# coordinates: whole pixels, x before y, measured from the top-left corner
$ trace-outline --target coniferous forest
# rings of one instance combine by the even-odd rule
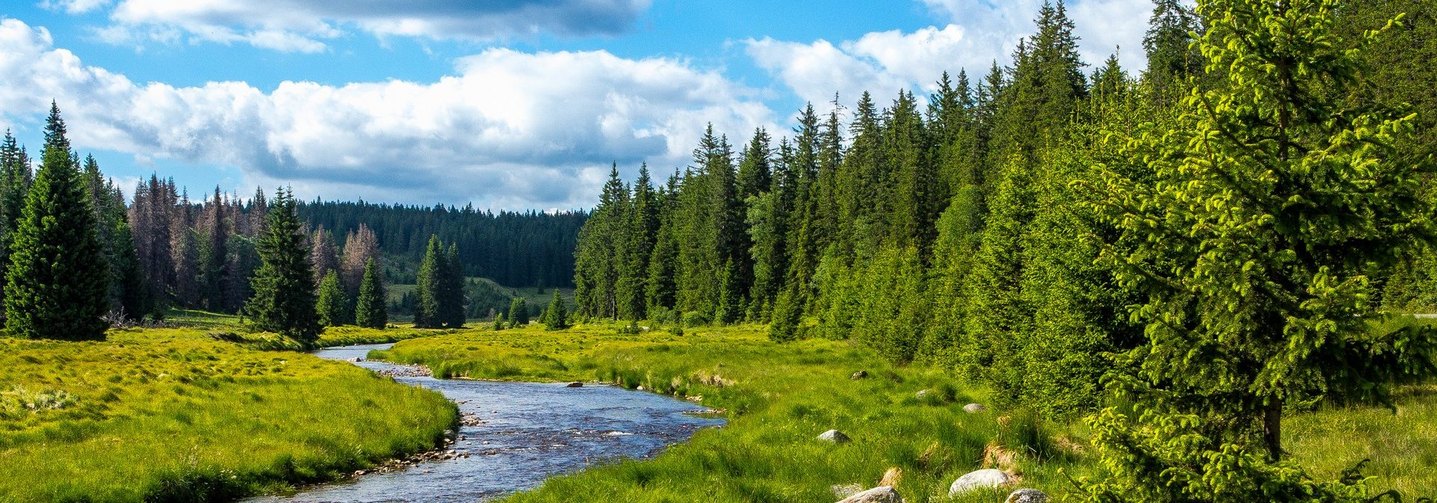
[[[218,189],[197,197],[154,174],[125,196],[93,158],[76,154],[58,103],[52,101],[37,159],[7,131],[0,143],[0,316],[0,462],[0,500],[232,500],[258,494],[318,490],[313,483],[345,479],[359,485],[370,470],[402,475],[410,464],[468,460],[462,428],[484,427],[479,410],[420,385],[454,377],[529,381],[525,397],[587,392],[585,380],[663,395],[665,410],[640,417],[727,421],[696,436],[694,422],[654,458],[592,464],[587,452],[540,486],[502,487],[536,501],[606,500],[873,501],[944,500],[1048,501],[1047,491],[1080,501],[1405,501],[1402,490],[1437,491],[1430,423],[1437,355],[1437,293],[1436,21],[1430,1],[1155,0],[1143,42],[1144,68],[1082,59],[1074,19],[1063,2],[1045,2],[1010,56],[977,75],[961,69],[935,76],[931,95],[883,89],[801,107],[788,130],[721,131],[708,123],[686,167],[639,166],[632,181],[614,164],[592,211],[522,212],[296,199],[289,188],[243,198]],[[562,434],[624,437],[636,434],[583,423]],[[271,353],[322,347],[353,351],[315,356]],[[522,401],[529,417],[546,416],[544,403]],[[1372,454],[1373,446],[1414,453]]]

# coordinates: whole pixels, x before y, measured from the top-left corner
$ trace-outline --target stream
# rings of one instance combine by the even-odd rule
[[[560,384],[435,379],[431,377],[396,377],[397,382],[434,389],[458,404],[461,414],[471,415],[459,432],[459,439],[446,449],[457,451],[455,459],[419,462],[398,471],[368,474],[346,481],[311,487],[291,496],[258,498],[253,502],[471,502],[491,499],[540,485],[548,477],[577,471],[591,465],[621,458],[643,458],[656,454],[666,446],[687,440],[699,429],[722,424],[722,420],[694,415],[708,410],[701,406],[664,396],[610,386],[587,384],[576,389]],[[315,355],[328,359],[353,361],[370,370],[401,370],[407,367],[366,359],[369,350],[390,348],[390,344],[339,347],[317,351]]]

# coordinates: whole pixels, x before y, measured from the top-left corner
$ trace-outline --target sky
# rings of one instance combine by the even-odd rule
[[[976,80],[996,61],[1004,65],[1021,38],[1030,35],[1042,0],[188,0],[3,0],[0,4],[0,121],[37,157],[51,100],[60,106],[74,149],[93,156],[126,193],[151,174],[172,178],[198,196],[214,189],[245,195],[286,185],[303,199],[347,200],[424,205],[443,204],[500,210],[591,208],[613,163],[627,180],[646,162],[658,179],[689,164],[698,138],[708,123],[736,144],[745,143],[756,127],[766,127],[775,138],[792,134],[793,116],[807,101],[826,114],[835,100],[848,109],[865,89],[884,105],[904,89],[926,97],[942,73],[965,70]],[[1144,65],[1141,42],[1152,0],[1070,0],[1066,5],[1090,71],[1114,52],[1130,72]]]

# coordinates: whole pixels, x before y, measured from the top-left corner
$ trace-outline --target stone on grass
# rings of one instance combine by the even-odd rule
[[[855,380],[866,378],[869,374],[864,370],[860,370],[851,374],[850,379]]]
[[[970,403],[962,407],[964,411],[971,414],[978,413],[985,411],[986,407],[980,404],[974,403]]]
[[[1013,482],[1012,477],[999,469],[981,469],[964,475],[954,481],[950,487],[949,496],[952,497],[975,489],[996,488]]]
[[[818,440],[833,443],[840,444],[850,442],[852,438],[840,431],[835,429],[831,429],[820,434],[817,438]]]
[[[1006,498],[1005,503],[1047,503],[1050,499],[1045,493],[1039,490],[1030,488],[1023,488],[1013,492]]]
[[[837,503],[903,503],[903,500],[896,490],[890,486],[880,486],[853,494]]]
[[[928,389],[923,389],[915,392],[915,398],[921,400],[928,398],[932,393],[932,391]]]
[[[830,489],[834,496],[834,497],[842,499],[863,491],[863,486],[855,483],[849,484],[836,484],[831,486]]]

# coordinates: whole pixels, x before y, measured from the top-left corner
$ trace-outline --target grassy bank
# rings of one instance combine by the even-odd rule
[[[113,331],[106,342],[71,343],[0,338],[0,466],[6,467],[0,482],[0,501],[112,501],[226,499],[254,493],[284,491],[297,484],[331,479],[388,458],[431,448],[455,422],[456,408],[436,393],[397,384],[354,366],[290,352],[265,352],[211,338],[203,328]]]
[[[663,331],[621,336],[611,327],[581,327],[558,333],[531,328],[496,332],[478,330],[404,342],[372,357],[429,365],[438,375],[531,380],[595,380],[685,397],[722,411],[730,422],[723,428],[706,430],[654,460],[621,462],[548,481],[538,490],[513,496],[513,501],[833,501],[833,484],[876,485],[889,467],[903,470],[898,488],[909,501],[947,501],[947,486],[960,475],[988,464],[1000,463],[1021,473],[1024,485],[1061,495],[1069,485],[1058,469],[1081,472],[1075,453],[1058,445],[1075,445],[1059,435],[1040,434],[1034,420],[1008,410],[968,415],[961,409],[966,402],[984,402],[983,392],[965,387],[940,370],[892,367],[871,351],[840,341],[810,340],[784,345],[772,344],[758,327],[692,329],[680,337]],[[834,446],[814,439],[832,427],[852,436],[853,442]],[[999,501],[1008,491],[974,494],[961,501]],[[858,370],[868,373],[866,378],[850,379]]]
[[[844,341],[808,340],[779,346],[767,340],[761,327],[691,329],[681,336],[662,331],[623,336],[610,326],[582,326],[562,333],[530,328],[498,332],[475,330],[403,342],[372,357],[428,365],[440,376],[522,380],[594,380],[684,397],[722,411],[730,422],[723,428],[707,430],[653,460],[620,462],[551,480],[537,490],[511,496],[517,502],[606,501],[831,501],[833,484],[876,485],[885,471],[896,466],[904,473],[897,488],[910,501],[1002,501],[1008,490],[973,494],[954,500],[947,498],[947,486],[957,477],[976,468],[997,466],[1020,473],[1022,487],[1036,487],[1060,498],[1074,489],[1063,472],[1076,477],[1091,472],[1081,425],[1042,425],[1022,411],[1000,410],[968,415],[960,408],[969,401],[985,402],[984,391],[961,384],[939,369],[892,366],[870,351]],[[1371,459],[1364,473],[1379,477],[1369,486],[1379,491],[1394,487],[1407,496],[1437,493],[1437,387],[1408,386],[1398,394],[1397,415],[1382,407],[1346,407],[1293,415],[1288,420],[1286,442],[1295,459],[1315,475],[1334,478],[1363,459]],[[854,442],[836,447],[813,439],[828,428],[838,428],[853,437]],[[861,370],[869,376],[855,381],[850,375]]]

